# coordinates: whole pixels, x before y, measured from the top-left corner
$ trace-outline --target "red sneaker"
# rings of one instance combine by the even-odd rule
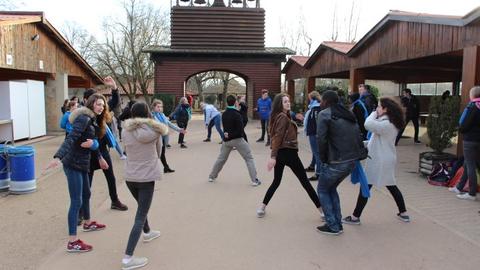
[[[106,228],[106,225],[95,222],[97,221],[93,221],[88,224],[86,223],[83,224],[83,231],[86,232],[93,231],[102,230]]]
[[[79,239],[73,242],[68,242],[67,247],[67,252],[75,253],[88,252],[92,250],[94,248],[90,245],[86,244]]]

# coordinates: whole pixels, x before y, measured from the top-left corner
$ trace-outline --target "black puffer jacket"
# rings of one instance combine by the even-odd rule
[[[463,137],[463,141],[474,142],[480,142],[480,109],[474,104],[476,103],[471,102],[467,106],[460,122],[459,130]]]
[[[95,139],[96,135],[96,126],[95,115],[93,111],[86,107],[81,107],[72,112],[69,118],[70,123],[72,123],[72,131],[70,132],[61,146],[54,156],[54,158],[59,158],[65,166],[81,171],[88,172],[90,167],[90,158],[92,150],[81,147],[80,144],[88,139]],[[96,155],[100,157],[100,151],[95,150]]]
[[[341,163],[361,159],[363,146],[362,135],[357,124],[355,116],[342,105],[337,104],[320,111],[317,122],[317,139],[321,161],[328,164]]]

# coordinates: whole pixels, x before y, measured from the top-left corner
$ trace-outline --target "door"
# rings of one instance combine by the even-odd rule
[[[28,89],[26,81],[10,81],[9,85],[10,95],[11,117],[13,121],[14,137],[15,140],[27,138],[29,137],[29,121],[28,98]]]
[[[28,87],[28,104],[29,126],[29,138],[33,138],[46,135],[46,120],[45,101],[45,97],[44,82],[40,81],[27,80],[26,83]]]

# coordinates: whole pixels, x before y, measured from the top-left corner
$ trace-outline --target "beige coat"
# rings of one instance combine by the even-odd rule
[[[162,171],[160,160],[162,144],[162,135],[166,135],[168,132],[168,128],[164,125],[152,119],[138,118],[135,118],[126,120],[122,132],[122,137],[127,155],[125,170],[125,180],[132,182],[149,182],[159,180],[161,179]]]

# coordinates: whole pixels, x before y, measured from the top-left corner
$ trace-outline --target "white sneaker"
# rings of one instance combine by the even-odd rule
[[[215,178],[213,178],[209,177],[208,182],[214,182],[215,180]]]
[[[255,181],[252,181],[251,184],[253,186],[257,186],[261,185],[261,181],[259,179],[255,179]]]
[[[156,231],[152,230],[147,234],[143,233],[143,242],[149,242],[159,237],[160,237],[161,233],[160,231]]]
[[[467,200],[472,200],[472,201],[476,200],[476,196],[472,196],[467,193],[465,193],[456,195],[458,197],[456,198]]]
[[[126,155],[122,155],[120,158],[120,160],[126,160],[127,158],[127,156]]]
[[[123,263],[122,261],[122,270],[130,270],[140,268],[148,264],[148,259],[143,257],[132,257],[130,261],[127,263]]]
[[[266,214],[265,209],[261,208],[260,208],[258,209],[257,209],[256,213],[258,218],[263,218],[265,215]]]
[[[454,187],[452,187],[448,188],[448,191],[458,194],[462,193],[460,191],[460,189],[459,191],[455,185]]]

